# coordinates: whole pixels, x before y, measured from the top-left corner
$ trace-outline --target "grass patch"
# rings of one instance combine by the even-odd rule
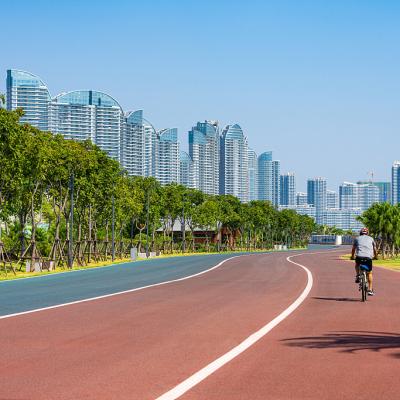
[[[7,277],[3,268],[0,274],[0,281],[13,280],[23,278],[27,278],[54,274],[61,273],[66,273],[72,271],[83,270],[102,267],[110,266],[111,264],[119,264],[128,262],[131,260],[128,258],[122,259],[113,262],[109,261],[103,261],[95,263],[95,262],[89,264],[85,266],[75,266],[71,269],[59,267],[55,269],[50,271],[44,270],[41,272],[27,272],[23,270],[22,271],[16,270],[16,275],[11,271],[10,271],[8,266],[8,272]]]
[[[382,267],[391,270],[400,272],[400,257],[395,257],[397,258],[389,259],[383,259],[373,260],[373,266]],[[355,261],[351,260],[351,255],[349,254],[345,254],[347,255],[342,255],[340,258],[344,260],[353,262]]]

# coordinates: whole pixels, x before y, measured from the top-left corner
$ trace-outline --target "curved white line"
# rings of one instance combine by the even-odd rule
[[[320,253],[322,252],[318,252],[316,253],[302,253],[287,257],[287,261],[300,267],[306,271],[308,280],[305,288],[299,297],[285,310],[262,328],[251,335],[238,345],[188,378],[173,388],[156,399],[157,400],[175,400],[219,369],[246,350],[258,341],[292,313],[307,297],[313,285],[313,278],[311,272],[304,266],[291,260],[291,258],[306,254],[310,255]]]
[[[185,280],[199,276],[216,269],[221,266],[225,263],[235,258],[242,257],[251,256],[255,254],[245,254],[243,255],[239,255],[228,258],[222,261],[216,265],[208,269],[198,273],[184,277],[168,281],[153,284],[141,287],[117,292],[99,296],[79,300],[45,307],[26,311],[0,316],[0,320],[13,317],[42,311],[52,309],[59,308],[76,304],[102,299],[119,295],[123,294],[130,293],[149,288],[168,284]],[[264,255],[271,254],[273,253],[264,253]]]

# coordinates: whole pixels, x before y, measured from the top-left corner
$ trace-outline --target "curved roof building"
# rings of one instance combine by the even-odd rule
[[[14,110],[18,108],[23,108],[24,114],[20,121],[23,123],[28,123],[42,130],[48,130],[48,105],[51,98],[46,84],[37,76],[25,71],[11,69],[7,71],[6,85],[7,105],[7,110]]]
[[[189,131],[189,154],[193,162],[193,187],[213,196],[219,193],[219,129],[217,121],[197,122],[199,123]]]
[[[10,68],[7,72],[7,110],[22,108],[26,114],[21,118],[21,123],[28,123],[42,130],[47,130],[61,134],[68,139],[81,140],[90,140],[104,150],[112,157],[120,162],[130,175],[151,176],[157,177],[159,157],[159,146],[160,138],[153,125],[144,118],[142,110],[130,112],[125,115],[121,106],[113,97],[103,92],[92,90],[78,90],[62,93],[52,99],[46,85],[39,77],[27,72]]]
[[[180,158],[179,179],[179,183],[189,188],[193,188],[193,161],[189,154],[188,153],[184,151],[180,151]]]
[[[134,176],[145,176],[145,129],[143,123],[143,110],[138,110],[129,112],[126,115],[126,122],[121,141],[121,164],[128,174]]]
[[[124,128],[124,114],[122,109],[117,101],[107,94],[98,91],[88,90],[78,90],[60,94],[51,101],[49,109],[49,128],[52,132],[61,134],[69,139],[82,140],[90,139],[94,143],[109,154],[114,159],[120,160],[120,153],[121,141]]]
[[[172,128],[170,129],[165,129],[159,132],[159,152],[157,178],[163,186],[164,185],[174,182],[179,183],[179,153],[178,132],[176,128]]]
[[[258,159],[257,155],[255,151],[249,148],[248,153],[248,163],[249,185],[249,201],[258,200]]]
[[[238,124],[226,126],[221,136],[220,169],[221,173],[220,178],[220,194],[227,194],[237,196],[242,202],[249,202],[249,185],[248,162],[248,142],[241,128]]]
[[[261,154],[258,158],[258,196],[259,200],[266,200],[270,201],[273,205],[278,206],[280,199],[280,161],[276,160],[272,160],[272,151],[268,151]]]

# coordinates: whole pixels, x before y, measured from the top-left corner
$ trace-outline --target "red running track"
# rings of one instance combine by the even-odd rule
[[[303,269],[286,261],[288,254],[277,253],[236,258],[215,270],[193,279],[86,303],[0,320],[2,347],[0,354],[0,400],[30,399],[154,399],[166,392],[235,346],[274,318],[298,298],[307,283],[307,276]],[[322,254],[306,254],[293,259],[309,268],[314,278],[314,285],[309,296],[297,310],[253,346],[183,395],[181,399],[377,399],[398,399],[400,391],[399,369],[400,357],[399,274],[381,269],[375,269],[377,295],[365,304],[359,302],[351,263],[339,260],[339,252],[326,252]]]

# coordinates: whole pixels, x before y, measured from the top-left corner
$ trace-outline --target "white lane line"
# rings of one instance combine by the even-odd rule
[[[202,275],[218,268],[228,261],[229,261],[235,258],[256,255],[254,254],[245,254],[231,257],[222,261],[216,265],[208,269],[198,273],[181,278],[149,285],[137,288],[121,291],[104,295],[74,301],[41,308],[0,316],[0,319],[4,319],[38,312],[52,309],[59,308],[81,303],[93,301],[110,297],[117,296],[123,294],[130,293],[149,288],[168,284],[186,280]],[[273,253],[259,253],[258,255],[264,254],[265,255]]]
[[[308,280],[305,288],[299,297],[285,310],[262,328],[251,335],[238,345],[185,380],[173,388],[156,399],[157,400],[174,400],[178,398],[202,381],[253,345],[292,313],[307,297],[313,285],[313,278],[311,272],[304,266],[291,260],[291,258],[306,254],[308,255],[322,253],[324,252],[316,252],[314,253],[302,253],[287,257],[287,261],[300,267],[306,271]]]

